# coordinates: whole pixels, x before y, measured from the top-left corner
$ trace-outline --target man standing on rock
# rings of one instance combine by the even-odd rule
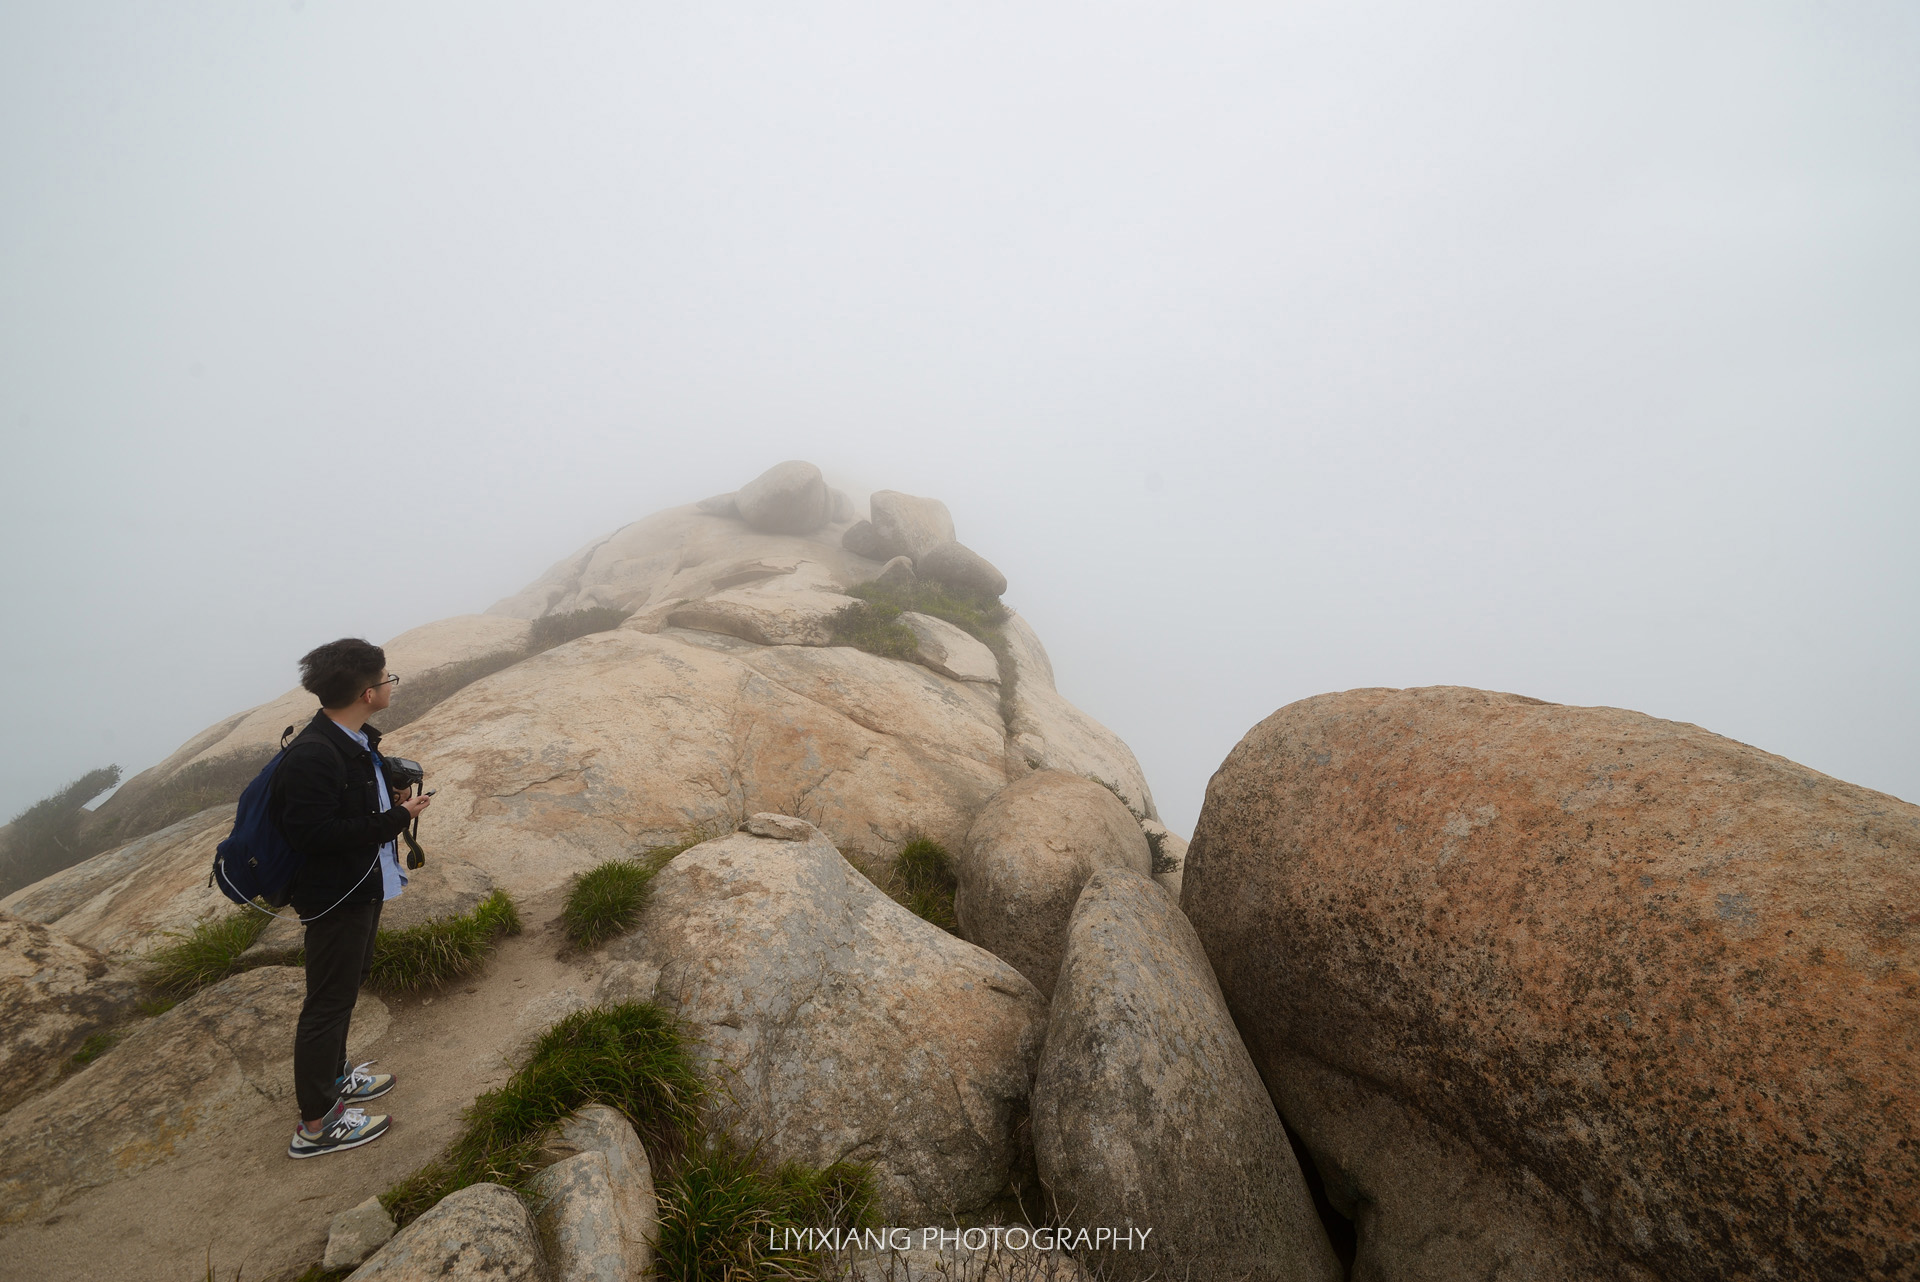
[[[381,732],[366,720],[389,705],[398,677],[387,674],[383,649],[351,637],[323,645],[301,658],[302,686],[318,698],[322,707],[289,746],[272,780],[270,814],[301,861],[290,885],[290,903],[305,924],[306,998],[298,1020],[294,1056],[295,1087],[302,1120],[289,1145],[289,1157],[302,1158],[358,1147],[387,1132],[389,1115],[367,1115],[358,1105],[391,1091],[395,1077],[350,1064],[346,1054],[349,1025],[360,988],[370,973],[383,901],[398,895],[407,883],[394,844],[400,834],[431,800],[388,788],[377,748]]]

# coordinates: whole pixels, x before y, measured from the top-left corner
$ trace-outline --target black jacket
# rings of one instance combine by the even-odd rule
[[[302,917],[313,916],[340,902],[365,902],[383,899],[383,881],[377,865],[380,847],[397,838],[411,820],[407,812],[398,806],[381,813],[372,752],[360,746],[321,710],[295,738],[273,777],[268,812],[293,850],[303,857],[289,887],[290,902]],[[376,753],[381,732],[369,725],[362,728]]]

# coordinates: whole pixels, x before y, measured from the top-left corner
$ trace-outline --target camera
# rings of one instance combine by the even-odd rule
[[[424,770],[416,761],[381,755],[382,770],[389,788],[398,791],[403,791],[410,787],[418,787],[424,784]]]

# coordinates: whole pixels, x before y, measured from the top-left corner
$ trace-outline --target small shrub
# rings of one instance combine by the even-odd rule
[[[440,984],[478,969],[500,937],[519,934],[523,926],[511,898],[502,890],[495,890],[469,913],[398,930],[382,930],[377,933],[370,985],[390,993],[405,993]]]
[[[175,942],[161,946],[146,956],[145,981],[155,991],[179,1001],[248,967],[241,963],[241,955],[258,939],[269,919],[263,914],[248,909],[200,923],[189,932],[165,932]]]
[[[897,612],[912,611],[944,619],[990,645],[998,635],[1000,626],[1008,616],[1008,610],[994,597],[959,592],[929,580],[920,580],[904,585],[884,585],[873,581],[848,589],[848,594],[880,608]]]
[[[69,868],[99,850],[82,839],[83,806],[119,781],[121,772],[115,764],[88,772],[55,793],[25,808],[7,824],[4,849],[0,849],[0,896]]]
[[[1085,776],[1110,792],[1137,822],[1145,823],[1149,817],[1131,801],[1127,797],[1116,784],[1100,776]]]
[[[832,640],[835,645],[848,646],[884,657],[911,661],[918,653],[920,643],[911,628],[899,621],[900,610],[896,607],[862,601],[843,607],[831,619]]]
[[[590,948],[631,928],[645,906],[653,870],[641,864],[627,860],[615,860],[600,865],[581,875],[571,888],[562,914],[563,926],[567,936],[577,947]]]
[[[690,1154],[660,1187],[658,1262],[660,1277],[683,1282],[730,1279],[742,1282],[827,1276],[825,1253],[786,1249],[784,1230],[870,1227],[878,1223],[872,1172],[862,1164],[841,1162],[817,1171],[788,1163],[768,1172],[755,1156],[722,1139],[702,1151]]]
[[[98,853],[158,831],[209,808],[236,802],[242,791],[278,751],[277,744],[259,746],[192,763],[152,787],[139,787],[137,780],[107,802],[81,826],[87,854]]]
[[[381,1196],[384,1206],[404,1225],[447,1194],[484,1180],[518,1187],[538,1169],[537,1154],[550,1126],[584,1105],[597,1103],[616,1108],[633,1123],[654,1162],[670,1162],[684,1150],[686,1138],[695,1128],[705,1091],[691,1060],[685,1034],[670,1014],[652,1004],[630,1003],[581,1011],[562,1019],[536,1042],[526,1063],[503,1087],[480,1096],[464,1115],[462,1132],[442,1156]]]
[[[949,853],[941,844],[925,838],[915,838],[904,846],[892,865],[892,879],[899,889],[895,897],[917,915],[943,929],[957,933],[958,928],[954,908],[954,899],[957,883]]]
[[[1151,853],[1151,871],[1157,875],[1171,873],[1179,869],[1180,864],[1174,857],[1166,853],[1164,848],[1165,838],[1160,834],[1148,830],[1145,834]]]
[[[397,688],[389,708],[380,714],[379,724],[383,733],[389,733],[425,715],[440,703],[476,681],[512,666],[528,656],[527,650],[514,648],[442,665],[415,676],[410,676]]]
[[[540,653],[582,636],[617,628],[632,612],[611,607],[592,607],[566,613],[546,616],[532,621],[527,650],[528,655]]]

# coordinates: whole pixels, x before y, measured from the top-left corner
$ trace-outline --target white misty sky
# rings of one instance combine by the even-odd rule
[[[854,495],[888,487],[942,497],[1052,650],[1063,691],[1133,746],[1173,828],[1190,832],[1210,773],[1243,732],[1284,703],[1327,690],[1456,682],[1691,721],[1852,781],[1920,801],[1920,235],[1920,8],[1908,3],[1084,5],[383,5],[13,3],[0,10],[0,593],[11,716],[0,766],[0,818],[107,761],[135,773],[211,722],[293,685],[295,657],[318,642],[483,610],[586,541],[651,511],[735,487],[780,459],[809,458]]]

